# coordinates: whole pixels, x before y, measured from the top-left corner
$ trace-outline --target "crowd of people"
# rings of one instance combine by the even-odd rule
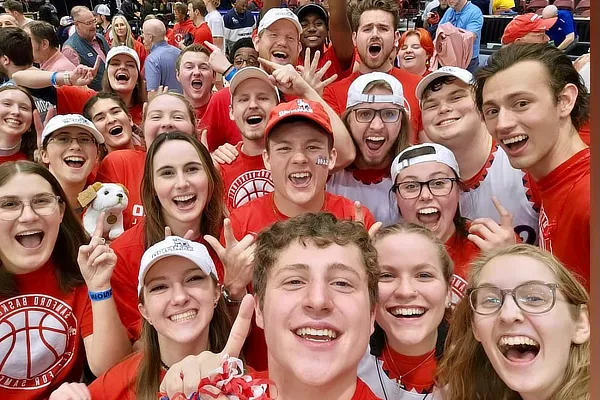
[[[262,1],[235,0],[225,13],[217,0],[193,0],[175,3],[123,0],[94,7],[76,6],[62,19],[49,7],[36,21],[25,17],[19,0],[6,0],[0,21],[0,234],[0,338],[0,398],[12,400],[188,399],[461,400],[590,400],[590,202],[589,53],[574,61],[566,53],[577,41],[572,14],[551,4],[539,12],[515,15],[502,34],[502,47],[487,59],[480,54],[484,7],[468,0],[432,0],[423,13],[424,26],[400,31],[400,5],[394,0]],[[87,194],[111,196],[106,184],[119,184],[114,199],[123,215],[95,209],[94,229],[88,227],[93,206]],[[514,2],[492,1],[490,14],[514,14]]]

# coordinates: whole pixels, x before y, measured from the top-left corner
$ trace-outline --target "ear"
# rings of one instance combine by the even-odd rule
[[[394,36],[394,42],[396,47],[397,47],[401,36],[399,31],[395,31]]]
[[[451,304],[452,300],[452,287],[450,284],[448,287],[448,291],[446,296],[445,303],[446,305]]]
[[[229,114],[230,120],[235,121],[235,119],[233,113],[232,106],[230,103],[229,108]]]
[[[264,317],[260,308],[260,307],[258,299],[256,299],[255,304],[255,311],[256,325],[260,328],[264,330]]]
[[[333,147],[330,153],[329,158],[328,170],[331,171],[334,169],[337,158],[337,150],[334,148]]]
[[[357,46],[357,34],[356,32],[352,32],[352,40],[354,48],[358,47]]]
[[[266,149],[264,149],[262,155],[264,164],[266,169],[270,171],[271,171],[270,160],[269,154],[268,153]]]
[[[576,344],[582,344],[590,339],[590,328],[589,311],[587,305],[580,305],[578,318],[575,322],[575,330],[572,337],[572,342]]]
[[[217,283],[215,286],[213,299],[214,299],[213,303],[217,303],[219,300],[221,296],[222,291],[222,287],[221,285]]]
[[[97,196],[97,190],[99,190],[94,187],[99,183],[96,183],[92,185],[87,187],[86,189],[79,193],[77,199],[80,205],[84,208],[91,204]],[[102,185],[101,183],[100,186]]]
[[[176,70],[176,79],[180,82],[181,82],[179,70]]]
[[[568,83],[561,92],[558,97],[558,106],[559,116],[564,118],[568,118],[575,105],[578,95],[579,95],[577,87],[573,83]]]
[[[375,329],[375,325],[376,313],[374,309],[371,313],[370,318],[370,334],[372,335],[374,332]]]
[[[138,309],[142,317],[151,325],[153,325],[150,317],[148,312],[143,304],[139,303],[138,305]]]
[[[252,39],[254,46],[255,49],[258,53],[258,48],[260,40],[258,33],[256,36],[252,38]]]
[[[116,184],[123,188],[125,195],[129,196],[129,194],[128,189],[122,184],[118,183]]]
[[[46,165],[48,165],[50,162],[49,157],[46,150],[42,149],[40,149],[39,152],[40,157],[42,162]]]
[[[42,48],[44,49],[48,49],[50,47],[49,42],[47,39],[43,39],[42,42]]]
[[[96,182],[90,186],[94,189],[94,191],[98,192],[102,187],[103,185],[103,183],[99,182]]]

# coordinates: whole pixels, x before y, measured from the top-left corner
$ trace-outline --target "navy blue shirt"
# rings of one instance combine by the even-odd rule
[[[575,23],[573,15],[570,11],[566,10],[558,10],[558,17],[556,22],[547,32],[548,37],[553,41],[555,46],[559,46],[565,39],[567,35],[574,32],[577,38],[577,33],[575,29]]]
[[[242,14],[238,14],[234,7],[223,16],[225,42],[228,49],[232,47],[234,43],[243,38],[251,38],[253,29],[256,22],[252,12],[246,11]]]

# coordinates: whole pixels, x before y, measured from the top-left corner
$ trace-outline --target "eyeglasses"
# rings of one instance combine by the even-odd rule
[[[7,221],[12,221],[21,217],[25,205],[29,205],[36,214],[40,216],[47,216],[53,214],[56,210],[58,205],[61,200],[59,196],[46,194],[36,195],[30,202],[20,200],[15,198],[6,198],[0,200],[0,220]]]
[[[256,57],[249,57],[247,58],[237,57],[235,58],[234,59],[234,65],[236,68],[240,68],[244,66],[253,66],[258,67],[259,65],[258,58]]]
[[[376,115],[379,115],[381,119],[384,123],[394,123],[398,121],[401,113],[401,109],[397,108],[389,108],[378,110],[367,108],[363,108],[354,110],[355,116],[357,121],[361,123],[368,123],[372,122]]]
[[[436,178],[425,182],[415,181],[409,181],[393,184],[392,190],[406,200],[417,198],[421,195],[423,186],[427,186],[431,194],[435,196],[447,196],[452,190],[454,182],[458,179],[454,178]]]
[[[504,304],[506,295],[510,294],[513,298],[517,306],[523,311],[530,314],[541,314],[550,311],[556,303],[556,290],[559,284],[549,283],[532,283],[530,282],[519,285],[511,290],[507,289],[503,290],[493,286],[484,286],[467,290],[471,307],[477,314],[484,315],[490,315],[499,311]]]
[[[54,143],[62,147],[66,147],[70,145],[75,140],[79,145],[83,147],[96,145],[96,141],[92,138],[90,136],[84,135],[76,137],[72,137],[66,134],[62,134],[49,139],[47,143]]]
[[[96,20],[95,19],[93,20],[83,21],[79,21],[75,20],[75,22],[83,24],[87,26],[92,26],[90,25],[96,24]]]

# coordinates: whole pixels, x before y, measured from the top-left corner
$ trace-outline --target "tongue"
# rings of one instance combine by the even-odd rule
[[[298,186],[302,186],[306,185],[309,181],[310,180],[310,176],[301,178],[290,177],[290,179],[294,185]]]
[[[331,338],[328,336],[307,335],[302,335],[304,336],[300,336],[304,339],[313,341],[326,342],[331,341]]]
[[[427,224],[434,224],[438,222],[440,217],[440,213],[438,212],[434,212],[436,213],[426,214],[422,214],[418,213],[417,216],[418,220],[422,223]]]
[[[17,236],[16,239],[23,247],[28,248],[35,248],[39,246],[42,240],[43,235],[40,233],[36,234],[30,235]]]
[[[76,168],[81,168],[84,164],[84,162],[76,161],[66,161],[66,163],[69,167]]]
[[[195,89],[201,89],[202,87],[202,83],[198,82],[194,82],[190,85]]]
[[[514,349],[509,349],[506,355],[506,358],[513,362],[528,362],[533,360],[536,356],[534,352],[532,351],[526,351],[522,352]]]
[[[384,140],[380,141],[378,141],[366,140],[366,144],[369,149],[375,151],[380,149],[383,145],[385,141]]]

